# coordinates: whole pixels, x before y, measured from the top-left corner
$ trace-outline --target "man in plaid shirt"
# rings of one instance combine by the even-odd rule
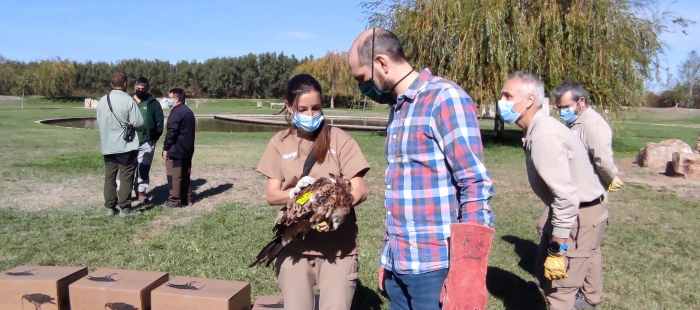
[[[450,225],[459,222],[471,222],[494,228],[494,215],[489,205],[493,192],[493,183],[483,161],[481,138],[475,107],[467,93],[453,82],[432,75],[428,69],[416,73],[404,56],[401,43],[393,33],[379,28],[365,30],[356,39],[349,51],[348,60],[352,76],[358,81],[361,92],[378,103],[391,104],[390,120],[387,126],[386,150],[387,166],[385,180],[386,235],[380,261],[380,288],[384,285],[392,309],[439,309],[440,292],[448,273],[449,261],[448,239],[451,235]]]

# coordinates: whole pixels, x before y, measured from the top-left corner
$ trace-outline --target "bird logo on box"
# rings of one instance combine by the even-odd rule
[[[24,310],[24,302],[25,300],[35,306],[35,310],[41,310],[42,305],[47,303],[55,305],[57,304],[54,302],[55,298],[51,297],[51,296],[39,293],[35,293],[33,294],[27,294],[23,295],[21,299],[22,303],[22,307]]]

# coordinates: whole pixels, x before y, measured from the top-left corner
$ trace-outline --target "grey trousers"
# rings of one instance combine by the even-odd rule
[[[133,185],[134,189],[138,192],[145,193],[146,189],[148,188],[150,179],[149,174],[155,151],[156,141],[147,141],[139,146],[138,155],[135,170]],[[117,177],[117,191],[120,187],[120,179],[121,178]]]

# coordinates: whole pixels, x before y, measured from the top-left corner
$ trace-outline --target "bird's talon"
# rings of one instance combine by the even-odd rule
[[[322,232],[328,232],[330,228],[326,222],[324,221],[325,222],[320,222],[316,227],[317,231]]]

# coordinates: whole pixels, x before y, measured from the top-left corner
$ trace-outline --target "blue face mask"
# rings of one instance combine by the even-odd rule
[[[569,106],[571,107],[563,108],[559,109],[559,115],[562,120],[566,122],[566,124],[570,124],[574,122],[578,117],[575,110],[574,106],[578,104],[576,101],[575,105]]]
[[[506,101],[502,100],[498,101],[498,109],[501,119],[505,122],[509,124],[514,124],[520,117],[522,112],[528,108],[526,107],[520,112],[513,112],[513,108],[516,103],[526,98],[527,94],[526,96],[516,102],[510,101]]]
[[[166,102],[167,106],[170,108],[174,107],[173,106],[173,103],[169,98]]]
[[[293,117],[293,122],[296,127],[305,132],[313,132],[317,130],[323,121],[325,116],[320,112],[312,116],[308,116],[304,114],[300,113],[295,113]]]

